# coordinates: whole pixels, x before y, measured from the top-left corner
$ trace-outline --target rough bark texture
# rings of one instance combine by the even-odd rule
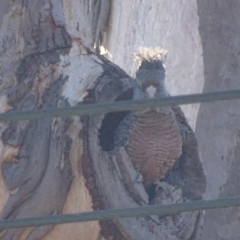
[[[0,123],[0,163],[1,167],[0,182],[0,199],[1,218],[16,218],[49,215],[59,213],[71,213],[117,207],[128,207],[148,204],[148,198],[141,184],[131,184],[137,175],[123,148],[112,150],[112,132],[126,113],[110,114],[104,116],[60,118],[10,123]],[[69,106],[86,103],[132,99],[132,80],[126,73],[103,57],[98,56],[91,52],[92,44],[99,35],[93,32],[93,12],[89,1],[81,0],[64,1],[54,0],[39,0],[23,1],[0,1],[0,112]],[[124,1],[111,1],[111,11],[105,46],[111,59],[131,75],[134,69],[132,53],[140,46],[161,46],[169,51],[167,63],[167,82],[169,91],[172,95],[237,88],[239,75],[238,32],[239,27],[238,14],[240,6],[237,1],[214,0],[210,1],[179,1]],[[235,208],[226,210],[208,211],[202,223],[202,216],[197,212],[179,214],[175,216],[122,219],[113,222],[105,221],[25,229],[1,231],[0,239],[169,239],[217,239],[239,239],[238,212]],[[233,101],[201,105],[189,105],[183,108],[187,118],[196,131],[208,183],[205,198],[221,196],[237,195],[239,191],[238,183],[239,125],[238,101]],[[192,175],[185,172],[193,167],[186,164],[183,170],[169,175],[168,186],[171,192],[171,196],[165,196],[164,192],[160,189],[152,204],[186,201],[186,196],[192,200],[197,193]],[[199,236],[198,227],[201,222],[203,226],[202,236]],[[190,185],[183,184],[187,178]]]
[[[239,147],[240,141],[239,134],[240,130],[239,125],[239,110],[240,104],[239,100],[204,104],[200,107],[196,124],[196,132],[198,136],[199,144],[202,151],[202,158],[204,162],[204,167],[207,177],[208,184],[205,197],[209,199],[219,197],[240,196],[239,183],[239,173],[240,169],[239,156]],[[239,89],[240,65],[239,51],[240,37],[239,29],[240,25],[239,18],[240,2],[231,0],[227,2],[220,0],[210,1],[203,1],[198,1],[198,11],[200,22],[199,30],[202,41],[203,51],[205,81],[203,91],[206,92],[220,90],[226,90]],[[203,234],[202,239],[214,239],[235,240],[240,239],[239,218],[239,208],[230,208],[228,209],[214,210],[206,212],[205,223],[203,229]]]
[[[211,1],[162,1],[158,4],[154,1],[131,1],[128,5],[127,11],[123,6],[127,4],[127,0],[118,2],[114,1],[111,13],[111,25],[108,32],[109,36],[106,42],[106,46],[109,51],[109,57],[131,75],[134,69],[132,59],[127,56],[141,46],[161,46],[167,49],[169,53],[166,65],[168,74],[167,78],[168,88],[172,94],[180,94],[235,89],[239,88],[239,22],[238,18],[240,6],[238,1],[215,0]],[[191,126],[195,128],[204,169],[207,179],[207,190],[205,195],[206,199],[239,195],[239,110],[239,100],[202,104],[199,110],[199,105],[182,106]],[[199,239],[221,239],[236,240],[240,238],[239,221],[239,208],[207,211],[204,219],[203,234]],[[118,41],[118,45],[116,49],[114,39],[124,39],[126,44],[121,44],[121,40]],[[116,22],[121,22],[122,28],[114,27]]]
[[[100,72],[98,67],[90,57],[85,57],[86,53],[79,49],[85,40],[86,46],[91,40],[91,34],[83,30],[89,28],[87,10],[89,6],[80,1],[78,6],[82,19],[75,19],[74,29],[81,31],[81,37],[75,38],[67,33],[65,18],[70,19],[71,12],[74,8],[58,1],[36,1],[16,1],[11,4],[7,1],[1,1],[0,6],[1,12],[0,48],[1,62],[0,66],[1,92],[1,112],[16,110],[28,110],[40,108],[48,108],[69,106],[82,100],[87,87],[91,85],[91,78],[95,81]],[[23,121],[11,123],[1,123],[1,173],[0,178],[1,218],[6,219],[50,215],[65,212],[74,212],[92,210],[92,203],[87,189],[84,184],[84,179],[80,171],[79,162],[83,152],[83,140],[79,137],[82,125],[78,117],[59,118],[31,121]],[[46,238],[66,239],[66,235],[72,239],[81,233],[84,239],[90,239],[89,234],[96,237],[98,233],[98,225],[94,223],[80,225],[76,228],[76,224],[69,227],[57,227]],[[51,230],[53,226],[28,229],[15,229],[1,232],[1,239],[39,239]],[[82,69],[89,69],[90,65],[95,66],[95,70],[85,73]],[[83,92],[74,93],[71,88]],[[77,21],[83,24],[77,27]],[[66,73],[71,70],[72,76]],[[75,83],[79,88],[73,87]],[[73,57],[76,61],[69,59]],[[71,100],[68,95],[72,96]]]

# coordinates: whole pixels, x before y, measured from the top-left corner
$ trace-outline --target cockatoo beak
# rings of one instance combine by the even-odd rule
[[[146,93],[148,94],[149,98],[154,98],[157,92],[157,91],[156,87],[155,87],[151,85],[150,86],[146,88]]]

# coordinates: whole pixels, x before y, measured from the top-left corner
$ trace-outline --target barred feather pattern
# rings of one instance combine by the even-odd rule
[[[162,107],[160,108],[150,108],[146,110],[133,112],[129,113],[121,123],[115,133],[114,140],[115,146],[125,146],[125,148],[130,157],[134,167],[143,177],[143,184],[146,190],[155,180],[163,179],[166,175],[173,167],[182,154],[182,135],[179,129],[179,125],[172,107]],[[158,98],[168,96],[168,93],[165,88],[165,67],[163,64],[163,60],[166,54],[166,50],[159,48],[142,48],[137,52],[135,53],[136,67],[136,87],[134,91],[133,99],[146,99],[150,98],[148,90],[150,86],[156,91],[152,97]]]
[[[166,108],[151,109],[147,111],[135,112],[130,114],[119,127],[119,129],[115,137],[115,143],[120,144],[118,145],[124,144],[131,159],[134,167],[143,177],[143,184],[146,189],[153,181],[164,178],[167,172],[171,169],[182,153],[182,140],[175,114],[170,107]],[[126,136],[126,133],[128,137],[123,142],[123,136]],[[131,124],[129,124],[129,119],[131,119]]]

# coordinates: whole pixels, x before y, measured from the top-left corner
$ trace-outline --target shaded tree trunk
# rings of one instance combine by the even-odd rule
[[[114,149],[112,142],[113,133],[125,112],[95,116],[77,116],[31,121],[25,121],[1,123],[1,154],[0,195],[1,219],[11,219],[86,211],[110,208],[123,208],[149,204],[148,197],[141,184],[133,184],[137,174],[131,165],[131,161],[123,149]],[[92,30],[93,11],[92,6],[88,1],[44,1],[34,0],[10,4],[7,0],[0,3],[0,9],[4,9],[4,13],[0,14],[0,55],[1,96],[0,100],[1,112],[73,106],[97,102],[126,100],[132,98],[133,79],[116,65],[94,52],[93,44],[97,37]],[[24,229],[1,231],[1,239],[116,239],[193,239],[197,233],[201,216],[198,211],[160,218],[154,217],[121,219],[114,221],[104,221]],[[179,202],[185,201],[184,189],[187,185],[172,188],[174,195],[164,202],[161,190],[152,203]],[[189,183],[193,190],[188,196],[188,200],[192,200],[198,191],[199,183]],[[134,47],[129,43],[123,56],[127,63],[131,54],[128,48]],[[112,21],[116,12],[116,1],[112,6]],[[121,51],[117,54],[112,50],[116,62],[121,56]],[[105,44],[110,50],[114,47],[110,42]],[[114,39],[111,35],[114,29],[109,29],[109,38]],[[159,6],[153,3],[151,9]],[[162,44],[156,40],[153,45]],[[194,174],[186,167],[188,174]],[[195,63],[201,60],[197,56]],[[172,177],[169,183],[175,182]],[[196,161],[195,167],[201,163]],[[119,38],[124,41],[125,37]]]
[[[210,199],[220,197],[240,196],[239,183],[239,173],[240,169],[239,158],[239,146],[240,142],[239,133],[239,100],[233,101],[223,101],[214,103],[204,104],[200,107],[196,125],[196,133],[198,137],[200,149],[202,149],[202,157],[204,160],[204,167],[206,174],[208,183],[205,198]],[[240,66],[239,54],[240,34],[238,30],[240,26],[238,18],[238,14],[240,10],[240,2],[236,1],[231,1],[227,2],[220,0],[212,1],[198,1],[198,12],[200,21],[199,30],[201,37],[203,46],[204,72],[205,79],[203,91],[208,92],[219,90],[226,90],[239,89]],[[240,239],[239,220],[239,208],[222,209],[207,211],[204,222],[202,239],[222,239],[235,240]]]

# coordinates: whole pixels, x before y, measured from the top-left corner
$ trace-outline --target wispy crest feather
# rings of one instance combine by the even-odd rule
[[[137,52],[134,53],[135,60],[136,64],[136,73],[137,71],[146,70],[159,70],[162,68],[163,62],[166,57],[168,51],[160,47],[153,48],[145,47],[141,47],[143,48],[139,48]]]

